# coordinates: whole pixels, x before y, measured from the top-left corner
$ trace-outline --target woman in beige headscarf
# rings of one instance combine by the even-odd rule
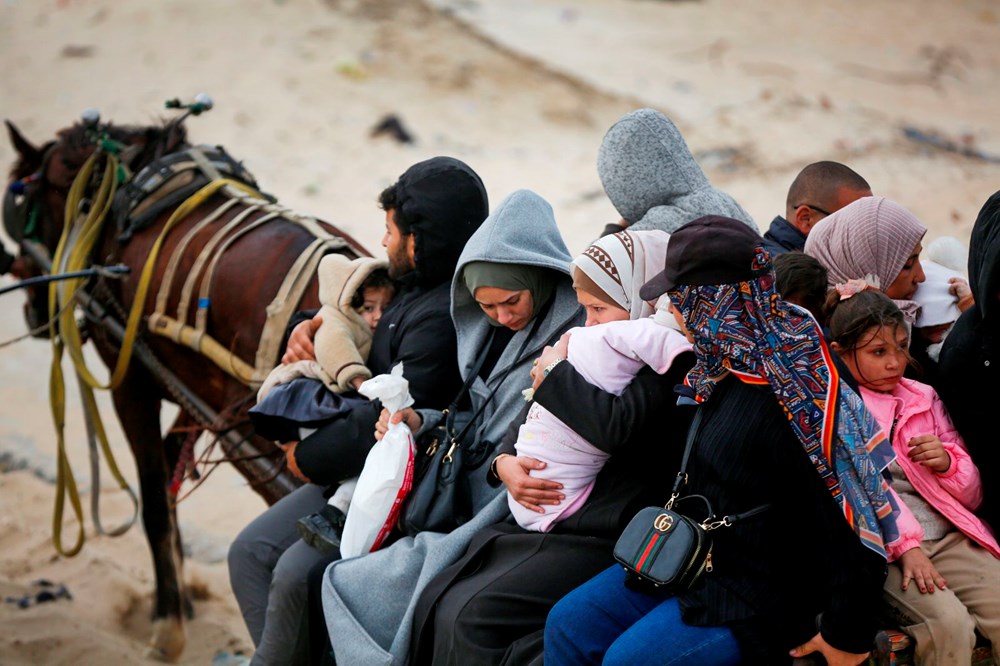
[[[864,280],[867,285],[878,289],[893,299],[903,312],[912,327],[920,306],[912,300],[918,284],[926,280],[919,258],[927,228],[906,208],[880,195],[860,199],[833,213],[819,222],[808,235],[804,251],[818,260],[828,270],[828,283],[831,288],[845,284],[852,280]]]

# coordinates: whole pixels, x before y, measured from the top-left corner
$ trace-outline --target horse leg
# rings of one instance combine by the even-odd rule
[[[181,473],[185,470],[178,470],[182,450],[187,439],[192,436],[191,429],[196,426],[195,420],[184,411],[180,411],[173,424],[164,437],[164,448],[168,474],[168,484],[172,484],[175,475]],[[183,549],[182,536],[176,516],[176,498],[171,497],[169,500],[173,522],[178,528],[173,530],[175,541],[175,551],[178,562],[183,566]],[[194,615],[194,606],[190,595],[185,586],[182,599],[184,614],[187,619],[192,619]]]
[[[139,478],[143,522],[151,550],[156,581],[153,609],[152,635],[145,656],[166,661],[175,661],[183,652],[186,641],[182,614],[183,604],[182,554],[179,548],[176,518],[167,494],[171,471],[167,465],[164,442],[160,429],[160,396],[156,393],[155,382],[144,372],[133,367],[112,394],[118,416],[135,458]]]

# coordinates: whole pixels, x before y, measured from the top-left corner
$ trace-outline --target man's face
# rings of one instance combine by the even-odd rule
[[[385,212],[386,230],[382,240],[382,245],[386,250],[389,267],[389,274],[394,280],[416,269],[414,257],[415,239],[414,234],[402,234],[395,222],[395,209],[390,209]]]

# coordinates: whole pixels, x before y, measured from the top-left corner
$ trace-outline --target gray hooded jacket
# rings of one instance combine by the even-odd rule
[[[707,215],[719,215],[740,220],[759,232],[751,216],[729,195],[713,187],[694,158],[681,134],[672,121],[655,109],[645,108],[628,113],[616,122],[606,133],[599,151],[597,169],[607,196],[623,218],[630,223],[631,230],[658,229],[670,233],[692,220]]]
[[[524,404],[521,391],[531,385],[530,366],[545,345],[554,343],[567,329],[583,324],[583,313],[576,300],[569,271],[571,257],[560,235],[550,205],[535,193],[523,189],[506,197],[465,245],[452,284],[452,313],[458,337],[458,359],[463,378],[468,374],[482,345],[486,343],[491,325],[462,280],[464,266],[474,261],[529,265],[551,269],[558,280],[550,305],[534,333],[530,324],[514,335],[485,381],[477,377],[471,388],[473,407],[478,408],[495,387],[497,391],[485,408],[476,432],[476,442],[496,446]],[[404,537],[381,551],[332,563],[324,575],[322,595],[327,626],[338,664],[405,664],[409,648],[413,611],[419,595],[431,579],[463,554],[474,533],[505,518],[509,513],[505,490],[488,487],[485,468],[493,457],[488,455],[480,468],[469,470],[476,516],[449,534],[423,532],[414,537]]]

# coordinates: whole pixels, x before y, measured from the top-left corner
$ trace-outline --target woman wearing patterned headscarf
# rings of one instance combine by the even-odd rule
[[[918,286],[925,278],[919,258],[927,228],[906,208],[881,196],[863,197],[833,213],[816,224],[807,236],[805,252],[819,260],[827,269],[829,287],[861,279],[883,292],[896,302],[912,327],[920,306],[912,300]]]
[[[662,268],[669,238],[668,233],[658,230],[643,231],[625,231],[602,237],[585,249],[572,263],[573,281],[578,300],[587,310],[587,325],[621,319],[637,319],[653,314],[654,308],[639,297],[639,290],[646,280]],[[620,310],[612,320],[602,315],[608,308]]]
[[[678,322],[695,346],[696,364],[687,377],[684,398],[697,402],[701,423],[695,432],[684,494],[706,496],[717,516],[732,516],[765,505],[767,510],[713,531],[712,571],[705,574],[701,587],[675,595],[626,589],[622,567],[612,567],[560,601],[549,614],[545,635],[545,665],[655,663],[790,663],[793,658],[820,651],[830,664],[860,664],[866,657],[877,631],[876,616],[886,569],[885,543],[895,538],[894,503],[882,472],[893,456],[884,436],[855,393],[842,385],[816,321],[778,298],[771,261],[758,235],[734,219],[711,216],[694,221],[672,234],[665,269],[640,292],[647,300],[667,293]]]

